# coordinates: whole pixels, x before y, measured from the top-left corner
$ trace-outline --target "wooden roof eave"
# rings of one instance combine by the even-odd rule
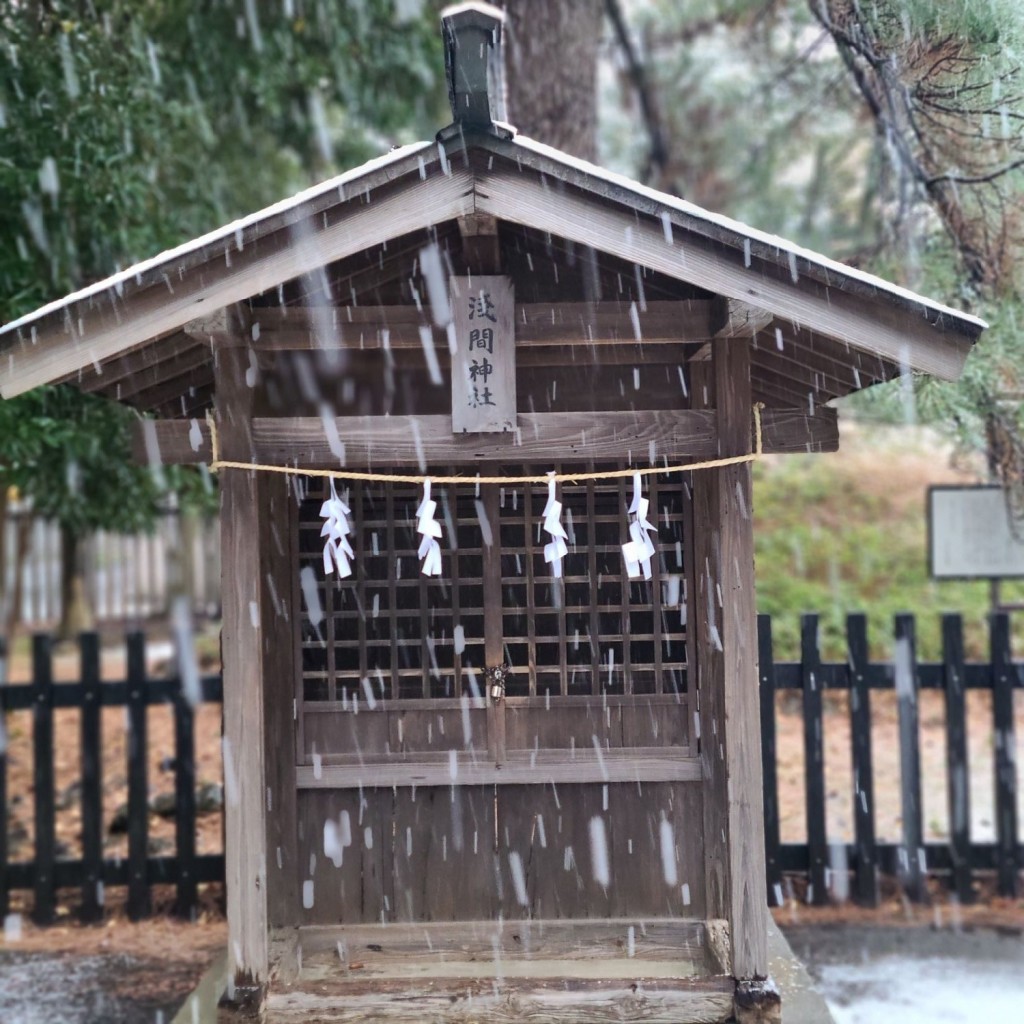
[[[180,330],[185,324],[379,244],[472,213],[481,213],[623,258],[687,284],[770,313],[786,326],[834,341],[834,356],[876,357],[887,369],[915,368],[949,380],[957,377],[983,322],[806,251],[522,138],[509,140],[483,135],[448,143],[448,151],[426,144],[396,153],[140,265],[41,310],[0,330],[0,393],[8,397],[50,381],[70,378]]]
[[[4,328],[0,335],[0,393],[6,398],[71,375],[81,367],[100,364],[160,335],[169,334],[195,318],[211,313],[381,242],[472,212],[472,181],[467,171],[440,160],[436,147],[418,148],[396,160],[375,165],[360,175],[348,175],[317,189],[307,202],[301,194],[280,213],[273,207],[233,230],[229,226],[46,307]]]
[[[985,322],[798,247],[627,180],[522,137],[511,140],[482,135],[472,143],[493,158],[476,161],[477,211],[539,229],[619,256],[723,296],[772,312],[775,316],[907,368],[916,369],[947,380],[956,379]]]

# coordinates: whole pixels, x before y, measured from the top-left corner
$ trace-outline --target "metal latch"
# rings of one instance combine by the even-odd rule
[[[506,679],[511,670],[511,666],[506,663],[500,665],[486,668],[485,675],[489,695],[492,701],[496,703],[501,701],[505,695],[505,687]]]

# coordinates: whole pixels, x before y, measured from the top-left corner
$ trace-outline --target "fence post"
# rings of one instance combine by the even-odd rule
[[[129,733],[128,738],[128,912],[130,920],[138,920],[150,914],[150,904],[148,869],[148,790],[147,751],[147,694],[145,637],[142,632],[131,632],[127,638],[127,700]]]
[[[174,697],[175,731],[175,823],[177,872],[176,915],[190,920],[196,904],[195,835],[196,810],[195,785],[194,713],[184,691],[184,679],[179,676],[179,688]]]
[[[801,617],[801,669],[803,696],[806,812],[809,864],[809,885],[808,902],[814,905],[825,905],[828,901],[826,874],[828,852],[826,831],[822,697],[823,678],[821,673],[818,640],[818,615],[806,614]]]
[[[904,891],[912,902],[924,902],[926,898],[922,816],[918,698],[919,686],[916,658],[915,623],[912,615],[902,614],[895,617],[894,683],[897,695],[900,746],[901,802],[903,833],[903,862],[898,866]]]
[[[873,779],[869,658],[866,615],[852,614],[847,617],[847,630],[849,697],[849,708],[851,731],[856,859],[854,893],[855,902],[862,906],[875,907],[878,903],[878,874],[873,791]]]
[[[9,913],[9,887],[7,875],[8,849],[7,795],[6,791],[7,747],[6,711],[7,661],[7,646],[6,639],[0,635],[0,919]]]
[[[82,867],[81,918],[87,922],[97,921],[103,915],[102,883],[103,879],[102,752],[102,729],[99,637],[96,633],[85,633],[80,636],[80,657],[82,700],[80,724],[81,734],[81,803]]]
[[[945,695],[948,807],[950,835],[951,886],[961,904],[973,903],[972,860],[970,838],[970,794],[968,764],[964,658],[962,618],[954,613],[942,616],[944,689]]]
[[[762,743],[762,768],[763,772],[766,879],[768,891],[774,898],[776,905],[782,906],[781,872],[779,866],[780,831],[779,824],[775,711],[775,682],[771,620],[770,615],[758,615],[758,652],[760,687],[760,708]]]
[[[995,750],[995,808],[997,831],[997,885],[999,896],[1016,898],[1019,890],[1018,868],[1017,791],[1015,757],[1014,695],[1013,667],[1011,661],[1009,619],[1007,613],[997,613],[990,617],[990,652],[992,676]]]
[[[38,634],[33,637],[33,677],[32,681],[35,850],[34,869],[34,920],[41,925],[53,922],[55,911],[55,863],[56,859],[53,724],[52,645],[50,635]]]

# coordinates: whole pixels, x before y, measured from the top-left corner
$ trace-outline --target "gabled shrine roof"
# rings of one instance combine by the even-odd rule
[[[131,403],[167,412],[174,379],[193,392],[207,379],[214,354],[194,333],[188,337],[189,370],[182,373],[183,333],[196,321],[378,246],[383,260],[389,243],[404,236],[428,238],[460,218],[481,214],[609,255],[766,314],[763,359],[774,345],[794,344],[786,356],[800,362],[801,343],[825,359],[829,387],[816,386],[819,402],[913,369],[955,380],[985,323],[979,319],[788,242],[523,137],[476,131],[405,147],[120,272],[0,328],[0,392],[6,398],[46,383],[65,381],[122,398],[102,380],[107,366],[130,355],[152,367],[155,381],[162,361],[177,375],[162,381],[161,403]],[[770,373],[785,378],[785,364]],[[794,405],[804,382],[793,387]],[[812,367],[799,380],[820,372]]]

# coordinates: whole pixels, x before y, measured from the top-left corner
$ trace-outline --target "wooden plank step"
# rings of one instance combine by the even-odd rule
[[[263,1019],[268,1024],[360,1024],[370,1021],[398,1024],[502,1024],[597,1024],[641,1021],[650,1024],[707,1024],[732,1020],[734,996],[732,979],[713,979],[700,987],[685,988],[678,985],[553,980],[544,984],[528,979],[505,981],[497,991],[490,979],[471,983],[419,985],[375,981],[360,990],[346,990],[342,998],[336,994],[293,991],[268,996]]]
[[[699,959],[705,946],[705,922],[691,919],[645,920],[596,918],[581,920],[521,920],[432,922],[374,925],[305,926],[298,930],[298,945],[302,948],[303,962],[308,955],[327,951],[336,955],[339,943],[351,950],[376,946],[381,948],[369,952],[374,956],[406,955],[500,959],[558,956],[619,957],[629,950],[631,930],[633,957],[643,959]]]
[[[709,971],[703,920],[660,920],[594,919],[590,920],[429,922],[416,924],[307,927],[277,937],[271,987],[265,1009],[267,1024],[316,1021],[343,1024],[362,1020],[496,1024],[513,1021],[564,1022],[643,1021],[648,1022],[725,1021],[733,1012],[734,983],[731,978]]]

